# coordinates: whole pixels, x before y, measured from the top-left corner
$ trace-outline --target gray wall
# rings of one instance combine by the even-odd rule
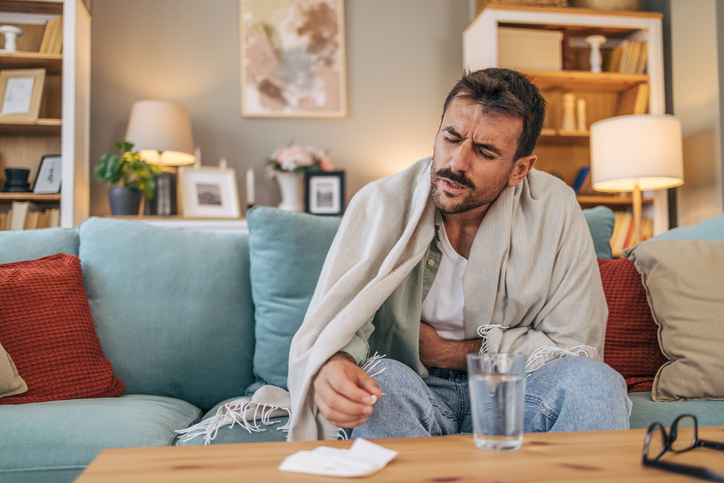
[[[342,120],[296,120],[242,118],[240,114],[239,35],[238,0],[93,0],[91,130],[91,164],[123,138],[133,102],[144,99],[164,99],[185,105],[190,111],[196,144],[201,148],[203,165],[216,165],[222,156],[237,172],[242,213],[245,202],[244,174],[249,166],[255,169],[257,204],[275,205],[280,201],[276,183],[264,177],[264,162],[269,153],[293,140],[326,149],[339,169],[346,170],[348,198],[368,182],[404,169],[416,160],[430,154],[445,95],[462,72],[462,31],[469,21],[469,0],[345,0],[349,116]],[[92,181],[91,212],[95,215],[109,214],[105,187]]]

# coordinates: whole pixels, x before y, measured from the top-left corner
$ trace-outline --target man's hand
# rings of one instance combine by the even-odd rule
[[[331,357],[321,369],[313,383],[315,391],[314,399],[320,411],[329,422],[339,427],[346,428],[356,427],[366,422],[367,418],[373,411],[372,405],[374,400],[382,398],[382,394],[376,381],[357,365],[349,354],[340,352]]]
[[[461,371],[465,371],[467,367],[466,356],[469,353],[477,353],[480,349],[482,343],[482,339],[472,339],[461,341],[454,341],[441,338],[433,327],[426,323],[421,321],[420,325],[419,348],[420,361],[428,368],[435,367],[446,369],[451,369]]]

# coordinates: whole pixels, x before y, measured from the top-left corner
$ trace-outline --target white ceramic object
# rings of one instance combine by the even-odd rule
[[[17,37],[22,35],[23,31],[17,27],[8,25],[0,27],[0,33],[4,34],[5,38],[5,48],[2,50],[5,52],[17,52],[16,41]]]
[[[576,102],[576,125],[577,131],[583,132],[587,130],[587,120],[586,103],[585,99],[579,98]]]
[[[280,210],[293,211],[302,211],[302,208],[300,200],[300,178],[298,174],[287,172],[276,172],[276,178],[280,188],[282,200],[278,207]]]
[[[593,35],[585,38],[586,43],[587,43],[591,46],[590,59],[590,68],[591,72],[596,73],[602,72],[602,58],[600,50],[601,45],[607,41],[605,37],[601,35]]]
[[[567,93],[562,96],[563,102],[563,115],[561,127],[561,131],[571,132],[576,130],[575,113],[575,94],[571,93]]]

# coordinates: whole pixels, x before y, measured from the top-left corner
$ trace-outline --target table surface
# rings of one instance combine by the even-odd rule
[[[430,438],[379,439],[373,441],[400,453],[384,470],[365,478],[365,482],[402,482],[406,481],[447,482],[560,482],[575,481],[658,482],[703,481],[643,466],[641,460],[645,429],[624,431],[525,434],[522,448],[512,452],[493,452],[476,449],[471,435],[459,435]],[[315,441],[290,443],[280,442],[170,447],[114,449],[104,450],[77,479],[77,483],[110,482],[171,482],[176,483],[206,481],[222,482],[257,481],[272,482],[351,481],[347,478],[326,477],[278,471],[277,467],[285,457],[298,451],[323,446],[348,448],[352,441]],[[724,453],[715,450],[698,448],[687,453],[665,455],[663,460],[705,466],[724,475]],[[724,427],[699,427],[699,438],[715,441],[724,441]]]

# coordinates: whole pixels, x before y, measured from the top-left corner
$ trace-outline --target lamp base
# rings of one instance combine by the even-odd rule
[[[153,199],[146,201],[144,210],[144,214],[162,216],[168,216],[177,214],[177,174],[165,171],[156,176],[156,186]]]

